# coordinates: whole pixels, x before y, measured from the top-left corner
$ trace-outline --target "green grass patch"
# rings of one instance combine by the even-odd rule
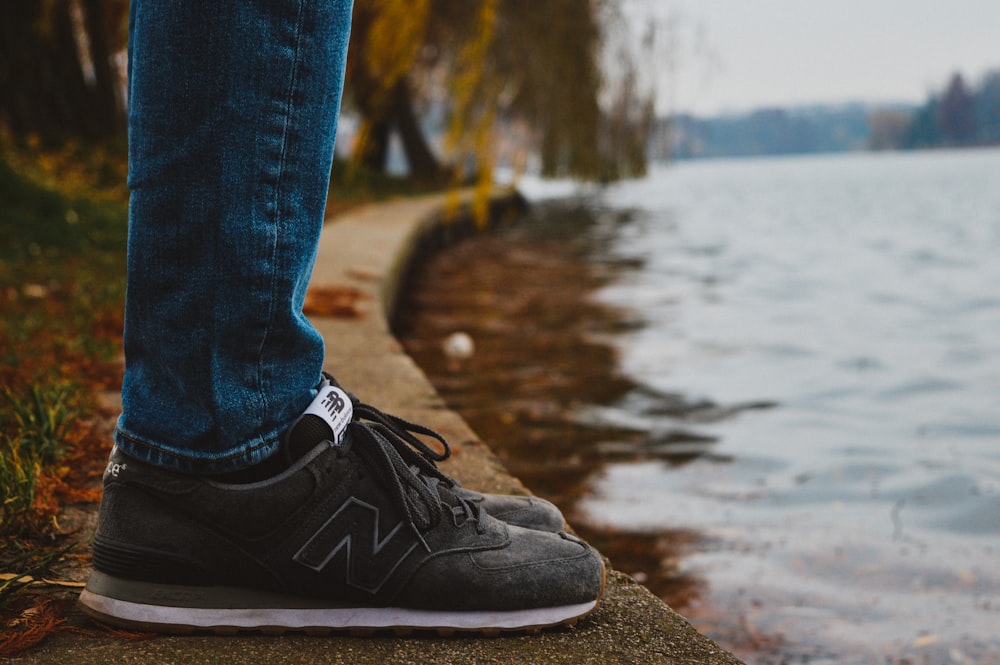
[[[36,581],[50,571],[52,567],[77,546],[72,544],[52,549],[28,548],[16,543],[3,562],[4,568],[3,575],[0,579],[0,613],[10,608],[14,601]]]
[[[127,208],[123,186],[108,184],[124,177],[124,157],[103,147],[70,146],[59,152],[43,153],[5,141],[0,144],[0,325],[0,515],[0,538],[31,552],[33,547],[60,547],[60,536],[54,520],[68,473],[65,460],[93,435],[86,419],[94,414],[94,392],[115,387],[117,370],[111,368],[120,350],[120,327],[124,297]],[[5,583],[0,590],[0,602],[17,586]]]
[[[126,235],[124,220],[124,205],[95,201],[82,196],[71,197],[31,180],[16,172],[9,163],[0,160],[0,244],[3,260],[13,262],[21,269],[29,267],[38,268],[69,257],[123,249]]]
[[[22,395],[7,388],[0,389],[0,430],[11,430],[17,433],[19,447],[37,457],[40,462],[52,465],[65,455],[67,442],[75,422],[81,414],[79,387],[69,384],[31,385]]]

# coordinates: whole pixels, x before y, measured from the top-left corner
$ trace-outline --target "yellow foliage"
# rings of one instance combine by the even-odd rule
[[[494,115],[492,105],[487,103],[486,113],[477,114],[476,104],[483,100],[483,94],[488,88],[485,69],[486,57],[495,35],[498,0],[483,0],[480,4],[477,20],[477,28],[470,39],[461,50],[458,57],[456,70],[451,83],[454,99],[448,139],[450,147],[459,151],[464,147],[480,143],[479,130],[485,129],[491,132]],[[465,132],[467,121],[474,125],[470,135]],[[475,115],[479,115],[477,123]]]
[[[496,29],[498,0],[481,0],[477,17],[477,28],[459,53],[456,70],[452,81],[453,105],[447,140],[447,144],[458,162],[466,155],[474,157],[476,165],[476,184],[473,202],[473,212],[477,225],[482,226],[487,223],[489,198],[493,182],[493,132],[496,116],[496,102],[499,86],[486,70],[487,55],[495,37]],[[463,174],[460,167],[456,172],[456,178],[462,180]]]
[[[365,99],[362,105],[365,109],[355,141],[355,157],[362,155],[371,139],[373,123],[383,119],[391,104],[393,89],[411,70],[424,43],[430,15],[430,0],[370,0],[363,7],[355,8],[355,25],[352,37],[354,48],[360,47],[360,58],[362,74],[356,77],[365,80],[363,92],[358,90]],[[350,77],[351,69],[349,61],[348,72]]]
[[[411,68],[424,41],[430,9],[430,0],[371,0],[374,11],[374,19],[369,30],[367,47],[364,54],[366,64],[372,77],[379,81],[384,92],[388,92]]]

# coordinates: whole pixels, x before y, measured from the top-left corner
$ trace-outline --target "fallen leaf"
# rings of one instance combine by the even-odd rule
[[[79,582],[67,580],[63,580],[42,578],[36,579],[28,575],[22,575],[11,573],[0,573],[0,581],[4,581],[17,580],[26,584],[55,586],[71,588],[82,588],[86,586],[86,582]]]

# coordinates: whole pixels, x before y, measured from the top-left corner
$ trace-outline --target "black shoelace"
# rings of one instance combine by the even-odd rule
[[[479,507],[450,491],[457,483],[437,468],[436,463],[449,458],[451,449],[446,439],[434,430],[387,413],[360,401],[355,395],[348,393],[354,410],[353,418],[348,430],[351,435],[345,441],[378,475],[404,513],[411,527],[424,542],[421,533],[439,523],[446,506],[458,526],[472,519],[480,530]],[[419,439],[418,435],[429,437],[439,442],[444,452],[438,452]]]

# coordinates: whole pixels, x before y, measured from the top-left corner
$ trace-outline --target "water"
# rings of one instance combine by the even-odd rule
[[[591,521],[631,531],[699,534],[676,565],[678,574],[704,580],[704,590],[687,611],[695,623],[752,663],[1000,663],[1000,151],[971,151],[695,162],[654,169],[647,179],[613,186],[594,205],[605,211],[628,211],[632,220],[615,228],[607,252],[634,265],[598,294],[603,301],[627,308],[639,325],[615,336],[621,370],[641,387],[613,404],[579,408],[578,421],[641,430],[642,443],[608,441],[643,453],[606,465],[587,480],[590,496],[577,505]]]

